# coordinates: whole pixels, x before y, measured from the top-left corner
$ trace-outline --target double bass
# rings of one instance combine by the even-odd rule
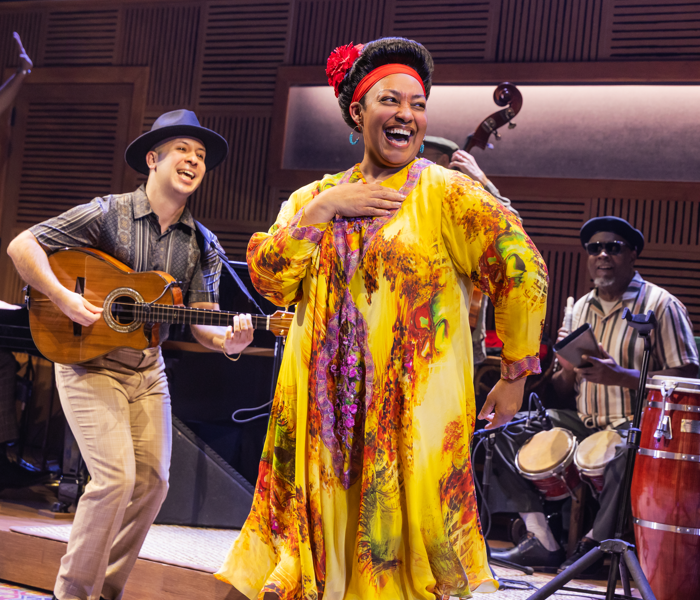
[[[517,126],[512,121],[522,108],[522,95],[515,85],[507,81],[498,85],[494,91],[493,98],[496,105],[506,107],[494,113],[483,120],[473,133],[468,136],[463,150],[470,153],[473,148],[489,149],[494,147],[489,141],[490,136],[494,135],[495,140],[500,140],[501,136],[497,129],[507,124],[510,130]]]

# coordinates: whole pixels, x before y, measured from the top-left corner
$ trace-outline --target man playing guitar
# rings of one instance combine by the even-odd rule
[[[170,395],[159,345],[144,351],[123,347],[78,365],[56,364],[56,379],[62,407],[92,477],[78,505],[66,554],[62,560],[54,592],[58,600],[114,600],[120,598],[147,533],[167,493],[171,448]],[[179,109],[160,116],[149,131],[135,140],[127,149],[125,159],[132,168],[148,176],[147,183],[131,193],[99,197],[20,233],[7,250],[23,280],[47,297],[78,326],[88,329],[102,317],[102,309],[83,298],[78,281],[75,292],[61,284],[49,265],[48,255],[64,248],[94,247],[129,265],[135,271],[163,271],[176,279],[190,307],[218,310],[218,290],[222,264],[217,239],[205,230],[207,242],[201,250],[197,238],[197,224],[186,206],[187,199],[199,187],[206,172],[225,159],[229,146],[220,135],[201,126],[193,112]],[[229,355],[240,353],[253,339],[251,315],[241,315],[228,327],[192,325],[193,334],[202,345]]]

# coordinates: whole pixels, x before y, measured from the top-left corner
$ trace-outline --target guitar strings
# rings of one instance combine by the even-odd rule
[[[230,311],[222,311],[193,307],[187,307],[164,304],[157,304],[142,302],[137,303],[111,302],[110,307],[127,307],[133,310],[136,317],[145,317],[145,312],[150,317],[166,316],[165,313],[180,311],[182,316],[193,313],[205,317],[217,317],[217,321],[244,314]],[[252,321],[257,328],[261,326],[266,329],[273,327],[288,330],[292,312],[284,312],[289,317],[278,317],[263,315],[251,315]],[[47,298],[32,298],[31,302],[53,302]],[[192,324],[200,324],[207,325],[207,323],[196,322]],[[99,306],[99,301],[92,304]],[[178,324],[177,320],[172,324]],[[104,301],[101,306],[104,308]]]
[[[134,311],[134,315],[138,317],[165,317],[167,313],[176,313],[176,316],[197,315],[219,321],[244,314],[230,311],[220,311],[195,307],[188,307],[148,303],[142,302],[136,303],[112,302],[110,306],[115,307],[127,307]],[[275,325],[284,329],[289,329],[283,325],[286,325],[289,319],[271,316],[261,315],[251,315],[252,320],[256,326],[261,325]],[[207,324],[198,322],[194,324]],[[294,314],[290,312],[289,315]]]

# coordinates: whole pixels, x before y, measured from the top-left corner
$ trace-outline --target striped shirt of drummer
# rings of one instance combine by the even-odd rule
[[[621,317],[624,308],[628,308],[635,315],[653,310],[658,323],[650,338],[652,349],[648,372],[681,367],[690,364],[698,365],[698,351],[694,339],[692,325],[685,306],[671,294],[659,286],[644,280],[637,272],[622,296],[606,315],[599,300],[598,290],[594,289],[575,303],[573,317],[573,330],[589,322],[596,339],[622,368],[641,370],[644,341]],[[627,388],[592,383],[577,376],[575,386],[578,413],[587,427],[617,426],[632,417],[637,392]]]

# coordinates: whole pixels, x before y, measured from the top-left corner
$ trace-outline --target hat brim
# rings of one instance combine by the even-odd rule
[[[435,148],[440,151],[451,156],[454,152],[460,149],[459,145],[452,141],[446,138],[433,136],[425,136],[422,142],[426,145]]]
[[[148,175],[150,170],[146,160],[147,153],[156,145],[163,140],[175,137],[182,137],[198,139],[204,144],[206,150],[205,165],[208,172],[220,164],[226,157],[228,153],[228,144],[224,138],[215,132],[206,128],[189,125],[174,125],[160,128],[154,131],[150,131],[140,136],[127,147],[125,154],[125,160],[128,165],[140,173]]]

